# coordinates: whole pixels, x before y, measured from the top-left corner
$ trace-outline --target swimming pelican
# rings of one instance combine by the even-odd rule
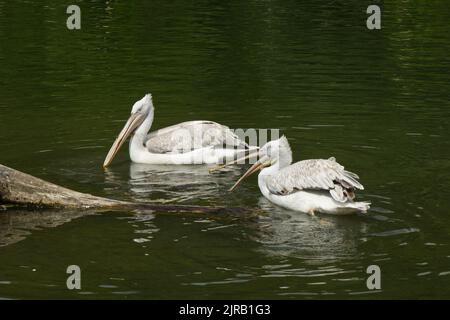
[[[241,181],[259,169],[262,169],[258,176],[258,185],[263,195],[271,202],[287,209],[309,213],[313,216],[316,211],[331,214],[345,214],[361,212],[366,212],[370,207],[370,202],[354,202],[355,189],[364,190],[363,186],[356,180],[360,178],[354,173],[344,170],[343,166],[336,162],[335,158],[303,160],[292,164],[292,152],[286,137],[282,135],[280,139],[268,142],[256,153],[260,158],[233,186],[230,191],[234,190]],[[231,162],[236,163],[242,159]]]
[[[146,94],[143,98],[135,103],[132,108],[131,115],[119,135],[114,142],[105,159],[103,167],[109,166],[120,148],[126,140],[128,136],[132,135],[129,147],[129,152],[131,160],[136,163],[155,164],[185,164],[218,163],[224,159],[228,159],[249,150],[255,150],[259,147],[251,147],[241,140],[226,126],[210,121],[190,121],[181,123],[148,133],[152,125],[154,117],[154,107],[151,94]]]

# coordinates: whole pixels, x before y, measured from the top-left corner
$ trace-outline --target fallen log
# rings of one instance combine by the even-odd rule
[[[146,203],[139,203],[109,199],[75,191],[43,180],[0,164],[0,204],[11,204],[39,208],[61,208],[85,210],[89,209],[118,211],[129,210],[147,210],[165,212],[184,212],[210,214],[214,214],[218,213],[242,216],[255,214],[254,210],[243,208],[210,207],[200,206],[176,205],[169,205]]]

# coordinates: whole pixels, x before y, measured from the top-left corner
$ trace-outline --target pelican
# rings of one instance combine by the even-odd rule
[[[370,202],[354,202],[355,194],[355,189],[364,190],[363,185],[358,182],[359,177],[354,173],[344,170],[343,166],[336,162],[336,158],[303,160],[292,164],[292,153],[287,138],[283,136],[279,139],[266,143],[259,151],[245,157],[229,163],[231,164],[258,154],[259,160],[249,168],[247,172],[228,190],[233,191],[244,179],[259,169],[262,169],[258,176],[258,185],[261,192],[268,200],[277,205],[288,209],[308,213],[312,215],[317,212],[339,215],[361,212],[366,212],[370,207]]]
[[[114,142],[105,159],[103,167],[109,166],[120,148],[131,134],[129,152],[132,162],[146,164],[207,164],[218,163],[226,159],[232,158],[249,150],[255,150],[259,147],[251,147],[237,137],[228,127],[212,121],[188,121],[171,126],[149,133],[154,117],[154,107],[151,94],[146,94],[142,99],[134,103],[130,116],[124,127]]]

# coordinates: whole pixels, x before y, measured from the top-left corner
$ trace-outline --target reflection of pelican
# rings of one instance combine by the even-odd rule
[[[154,108],[151,94],[147,94],[133,105],[130,117],[114,143],[105,159],[103,166],[107,167],[112,161],[118,151],[129,135],[133,134],[130,143],[129,151],[131,160],[136,163],[157,164],[186,164],[219,163],[225,158],[231,158],[238,154],[242,154],[247,149],[257,148],[249,146],[241,140],[227,127],[211,121],[190,121],[181,123],[149,133],[154,117]]]
[[[178,166],[168,165],[153,165],[132,163],[130,167],[130,190],[135,198],[140,201],[147,201],[152,197],[152,201],[165,202],[181,202],[200,198],[204,199],[214,195],[217,190],[217,182],[213,179],[209,179],[205,166],[185,165]]]
[[[236,167],[230,167],[226,174],[216,175],[213,176],[209,175],[206,165],[170,165],[148,164],[131,163],[129,167],[129,176],[122,170],[125,166],[120,166],[108,168],[105,172],[105,178],[108,186],[118,192],[124,197],[129,197],[127,200],[142,202],[146,202],[150,201],[163,203],[167,202],[180,203],[184,202],[195,203],[199,201],[209,200],[214,201],[214,205],[226,205],[226,199],[217,197],[218,190],[225,190],[233,181],[238,178],[241,171]]]
[[[259,159],[235,184],[229,191],[233,191],[242,180],[258,170],[262,169],[258,177],[258,185],[263,195],[272,202],[288,209],[314,214],[314,211],[332,214],[345,214],[359,212],[364,212],[370,208],[370,202],[353,202],[355,189],[363,189],[362,185],[357,181],[357,175],[344,169],[334,158],[306,160],[292,164],[292,152],[285,136],[266,144],[258,151]]]
[[[272,257],[280,257],[287,258],[291,257],[304,258],[306,264],[316,265],[335,261],[348,260],[352,263],[358,264],[358,253],[357,246],[361,236],[367,232],[367,224],[364,220],[356,219],[351,216],[344,219],[340,217],[329,215],[314,219],[308,217],[280,207],[274,207],[266,198],[261,197],[258,202],[260,208],[267,212],[267,216],[261,216],[260,220],[256,225],[256,230],[251,233],[253,239],[261,244],[258,250]],[[297,274],[308,274],[311,269],[293,270],[289,265],[282,269],[270,273],[276,273],[289,275],[290,272]]]

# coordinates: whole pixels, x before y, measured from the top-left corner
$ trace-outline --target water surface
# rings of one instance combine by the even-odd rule
[[[218,1],[175,2],[157,1],[82,1],[82,30],[66,30],[66,5],[48,1],[0,1],[0,163],[77,190],[118,199],[200,205],[249,207],[263,212],[258,220],[192,215],[173,215],[161,212],[122,212],[110,213],[55,211],[0,210],[0,298],[203,298],[336,299],[359,298],[450,298],[450,200],[449,84],[450,62],[449,16],[445,1],[425,2],[419,1],[385,2],[382,6],[382,30],[370,32],[365,26],[366,1],[245,1],[228,2]],[[358,172],[366,189],[359,198],[373,203],[369,214],[346,217],[321,216],[314,218],[275,207],[260,195],[254,176],[232,194],[225,192],[245,169],[237,168],[221,174],[209,175],[205,166],[147,166],[131,164],[125,147],[108,171],[101,171],[101,163],[134,103],[149,91],[153,94],[156,109],[154,129],[187,120],[208,119],[237,128],[278,128],[288,137],[296,160],[334,156],[351,171]],[[73,263],[82,268],[82,290],[69,291],[66,287],[66,268]],[[375,263],[382,271],[382,290],[369,291],[366,286],[366,268]]]

